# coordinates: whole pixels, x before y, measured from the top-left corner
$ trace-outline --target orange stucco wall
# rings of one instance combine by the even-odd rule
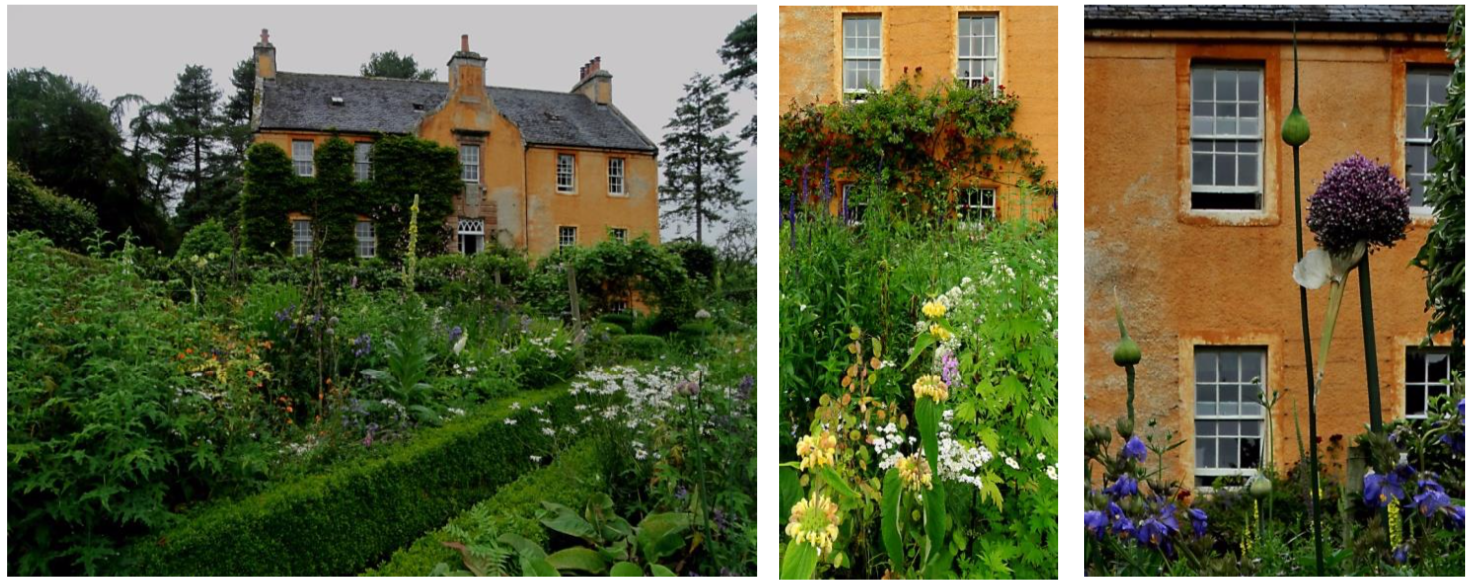
[[[1057,99],[1057,8],[1016,6],[922,6],[900,7],[858,6],[780,7],[780,67],[779,104],[782,110],[815,102],[836,102],[842,94],[842,18],[849,14],[879,14],[882,22],[883,83],[889,87],[899,81],[907,68],[924,87],[955,78],[958,50],[958,18],[962,14],[997,14],[1000,82],[1022,99],[1014,127],[1032,142],[1047,167],[1046,180],[1057,181],[1058,138]],[[996,186],[998,211],[1001,216],[1020,215],[1022,202],[1029,205],[1030,215],[1042,215],[1050,205],[1050,198],[1018,196],[1014,181],[1009,183],[981,184]]]
[[[463,143],[481,145],[481,184],[485,190],[476,204],[461,194],[454,199],[456,214],[446,217],[454,232],[458,217],[483,217],[487,243],[526,249],[534,258],[558,249],[558,226],[577,226],[579,245],[586,246],[605,240],[607,227],[628,228],[628,239],[634,240],[646,233],[654,244],[660,240],[656,157],[650,153],[580,149],[551,149],[525,145],[518,127],[497,111],[497,105],[486,96],[484,70],[475,66],[459,66],[456,58],[449,70],[451,97],[439,108],[428,112],[417,131],[419,136],[457,149]],[[556,153],[571,153],[577,155],[577,193],[556,194]],[[273,143],[291,154],[291,141],[312,139],[317,147],[331,135],[321,132],[258,131],[255,141]],[[607,160],[612,156],[626,158],[626,197],[610,196],[607,191]],[[353,142],[373,142],[373,135],[340,135]],[[449,250],[456,251],[456,238],[447,241]],[[603,95],[610,97],[609,81],[605,83]]]
[[[592,245],[607,239],[607,228],[627,228],[629,240],[634,240],[646,233],[652,243],[659,243],[656,159],[653,155],[627,152],[564,148],[552,149],[539,147],[528,150],[530,224],[529,229],[529,247],[532,254],[542,254],[558,248],[558,231],[560,226],[577,226],[577,240],[580,245]],[[559,154],[576,155],[575,193],[559,193],[556,186],[556,163]],[[612,196],[608,190],[608,160],[613,157],[625,158],[626,196]]]
[[[1124,413],[1124,373],[1110,358],[1118,335],[1113,316],[1113,290],[1122,297],[1130,330],[1145,354],[1138,368],[1136,411],[1142,431],[1155,418],[1158,432],[1174,431],[1188,443],[1165,458],[1172,475],[1188,483],[1194,467],[1194,348],[1198,345],[1266,346],[1268,354],[1265,388],[1284,393],[1270,419],[1276,461],[1285,469],[1297,460],[1292,414],[1296,403],[1306,432],[1308,405],[1297,287],[1291,277],[1295,259],[1292,153],[1279,139],[1280,124],[1292,102],[1292,50],[1285,33],[1096,30],[1089,24],[1085,47],[1085,313],[1087,421],[1110,424]],[[1407,63],[1445,63],[1441,37],[1323,32],[1300,34],[1301,106],[1312,126],[1312,138],[1301,150],[1304,203],[1328,167],[1357,152],[1392,166],[1404,178],[1404,82]],[[1264,67],[1264,210],[1242,212],[1206,212],[1189,208],[1189,66],[1204,61],[1255,63]],[[1422,341],[1427,320],[1422,272],[1408,265],[1430,228],[1430,218],[1415,218],[1405,241],[1372,256],[1382,415],[1387,421],[1403,415],[1405,349]],[[1368,416],[1357,285],[1353,274],[1336,330],[1318,412],[1321,437],[1344,434],[1346,443],[1363,430]],[[1328,296],[1328,287],[1308,293],[1316,351]],[[1306,245],[1314,247],[1312,234],[1305,232]]]

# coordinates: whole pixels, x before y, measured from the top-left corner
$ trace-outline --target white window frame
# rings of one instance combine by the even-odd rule
[[[610,157],[608,160],[608,195],[618,197],[626,197],[628,194],[626,190],[625,175],[625,158],[621,157]]]
[[[968,187],[958,191],[956,204],[959,221],[973,223],[984,223],[996,220],[997,215],[996,208],[997,189],[988,187]],[[971,192],[978,194],[989,193],[989,203],[972,203]]]
[[[291,221],[292,229],[292,249],[294,257],[303,257],[311,255],[313,243],[312,223],[311,219],[305,218],[296,218]]]
[[[373,221],[367,220],[358,220],[356,223],[355,235],[356,239],[356,256],[363,259],[376,258],[376,235]]]
[[[372,144],[367,142],[356,142],[355,147],[354,172],[356,181],[367,181],[372,178],[371,157],[371,152]]]
[[[558,226],[557,234],[558,246],[561,250],[578,245],[578,226]],[[568,238],[566,235],[567,231],[569,234]]]
[[[313,177],[315,174],[314,157],[314,142],[311,140],[293,140],[291,145],[292,151],[292,161],[296,175],[303,177]]]
[[[556,189],[557,193],[574,194],[577,192],[577,181],[576,154],[571,154],[559,153],[556,159]]]
[[[1451,373],[1451,347],[1422,348],[1411,346],[1405,350],[1405,373],[1403,377],[1403,414],[1408,419],[1425,419],[1430,409],[1434,390],[1440,390],[1442,394],[1451,394],[1450,386],[1442,382],[1448,379]],[[1419,414],[1409,412],[1412,387],[1421,387],[1423,395],[1422,410]],[[1431,361],[1434,357],[1443,359],[1448,372],[1438,377],[1433,377],[1430,372]],[[1411,378],[1412,369],[1411,364],[1413,356],[1420,356],[1422,363],[1420,372],[1421,380],[1413,382]]]
[[[615,308],[614,312],[619,313],[624,313],[631,310],[630,299],[625,297],[612,299],[611,303]]]
[[[622,244],[628,243],[628,228],[611,227],[609,230],[609,235],[612,240]]]
[[[865,201],[858,200],[855,195],[855,183],[843,183],[841,186],[843,198],[846,202],[842,209],[847,213],[843,217],[845,223],[849,225],[858,225],[863,222],[868,205]]]
[[[985,87],[994,91],[994,86],[1001,85],[999,73],[999,20],[995,14],[970,13],[960,13],[957,25],[957,64],[956,71],[957,79],[972,88]],[[980,74],[973,74],[978,69]]]
[[[485,236],[485,218],[464,218],[459,218],[457,234],[458,245],[457,249],[460,254],[467,255],[466,246],[469,242],[473,244],[473,254],[482,252],[486,249]]]
[[[1191,116],[1190,149],[1190,174],[1192,200],[1196,194],[1248,194],[1256,196],[1256,207],[1236,209],[1199,208],[1192,205],[1193,210],[1206,211],[1261,212],[1266,208],[1263,168],[1265,150],[1264,141],[1265,70],[1261,65],[1212,63],[1191,65],[1190,82]],[[1234,182],[1242,169],[1242,157],[1253,157],[1252,170],[1256,172],[1251,184],[1216,185],[1217,158],[1224,155],[1231,155]],[[1196,184],[1197,155],[1210,155],[1211,177],[1212,184]],[[1236,75],[1234,94],[1228,100],[1216,93],[1217,77],[1224,73]],[[1240,92],[1243,73],[1256,73],[1255,101],[1242,100]],[[1212,95],[1205,95],[1196,89],[1198,73],[1209,71],[1211,75]],[[1240,115],[1248,106],[1255,112],[1255,117],[1249,119]],[[1232,107],[1231,118],[1217,113],[1224,106]],[[1210,115],[1198,114],[1198,110],[1209,111]],[[1222,145],[1228,145],[1230,150],[1223,150]]]
[[[878,14],[849,14],[842,17],[842,51],[841,84],[844,100],[852,102],[864,100],[870,90],[881,90],[884,80],[882,24],[882,16]],[[876,74],[876,84],[859,83],[858,78],[864,74],[872,78]]]
[[[1245,400],[1247,388],[1256,389],[1259,395],[1267,393],[1268,348],[1262,345],[1208,345],[1194,347],[1193,370],[1195,377],[1193,412],[1194,416],[1194,428],[1192,452],[1192,464],[1194,477],[1245,477],[1253,475],[1262,465],[1267,447],[1267,419],[1265,410],[1258,402]],[[1254,438],[1259,442],[1257,466],[1240,466],[1240,443],[1235,450],[1239,467],[1202,467],[1199,455],[1201,439],[1211,439],[1213,452],[1219,458],[1220,441],[1224,439],[1244,440]],[[1222,380],[1220,365],[1223,354],[1234,354],[1239,367],[1231,380]],[[1247,354],[1257,354],[1260,366],[1251,377],[1243,372],[1242,365]],[[1209,387],[1216,400],[1207,402],[1212,406],[1208,414],[1201,398],[1202,386]],[[1216,367],[1211,369],[1209,377],[1202,374],[1202,354],[1209,354]],[[1227,386],[1235,390],[1236,400],[1230,403],[1220,402],[1220,396]],[[1247,421],[1256,421],[1258,425],[1253,434],[1242,432]],[[1221,433],[1221,427],[1228,423],[1234,425],[1237,433]],[[1214,433],[1202,434],[1203,421],[1213,426]]]
[[[1416,204],[1416,194],[1419,189],[1423,202],[1425,202],[1425,181],[1433,175],[1428,172],[1428,166],[1431,162],[1433,138],[1431,128],[1425,125],[1425,119],[1432,106],[1446,102],[1447,88],[1451,83],[1452,70],[1427,67],[1414,67],[1407,70],[1405,82],[1406,93],[1404,106],[1405,124],[1403,131],[1403,140],[1405,148],[1405,169],[1404,178],[1413,191],[1411,211],[1419,215],[1431,215],[1432,207],[1427,203]],[[1446,79],[1442,84],[1441,101],[1433,101],[1431,78],[1440,77]],[[1411,84],[1413,77],[1423,78],[1422,93],[1416,103],[1412,101],[1414,97]],[[1422,129],[1422,136],[1412,137],[1411,130],[1413,121],[1417,122]],[[1420,153],[1420,165],[1414,165],[1412,154],[1414,150]],[[1420,167],[1419,172],[1413,167]]]
[[[462,173],[462,181],[470,183],[481,183],[481,145],[464,143],[460,145],[459,152],[459,159],[461,163]]]

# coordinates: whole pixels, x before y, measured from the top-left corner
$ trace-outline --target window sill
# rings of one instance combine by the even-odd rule
[[[1183,207],[1179,213],[1179,221],[1187,225],[1210,226],[1255,227],[1270,227],[1280,225],[1281,221],[1277,213],[1267,210],[1214,210],[1194,209]]]
[[[631,194],[615,193],[608,192],[608,197],[619,198],[629,198]]]
[[[573,196],[577,196],[578,192],[573,190],[569,191],[559,190],[558,189],[554,192],[558,195]]]

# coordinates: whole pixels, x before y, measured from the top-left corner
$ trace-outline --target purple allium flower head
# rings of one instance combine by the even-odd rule
[[[1108,493],[1116,499],[1138,494],[1138,482],[1128,474],[1121,474],[1115,482],[1105,489]]]
[[[1404,499],[1404,493],[1401,486],[1402,481],[1398,474],[1394,472],[1384,475],[1375,473],[1367,474],[1364,479],[1364,500],[1368,505],[1384,507],[1392,501]]]
[[[1346,253],[1360,242],[1367,242],[1370,253],[1382,246],[1389,247],[1405,237],[1405,229],[1409,221],[1409,188],[1391,173],[1389,166],[1381,166],[1361,155],[1357,154],[1331,167],[1309,200],[1308,225],[1320,247],[1333,254]]]
[[[1132,458],[1143,463],[1147,458],[1147,448],[1145,444],[1137,435],[1133,435],[1126,443],[1121,453],[1124,456]]]
[[[1193,530],[1198,537],[1204,536],[1207,528],[1208,521],[1207,516],[1204,511],[1196,508],[1192,508],[1188,510],[1189,517],[1191,518]]]

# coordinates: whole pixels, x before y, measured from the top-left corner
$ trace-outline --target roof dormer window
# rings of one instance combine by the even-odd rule
[[[339,96],[334,96],[329,100],[333,106],[344,106],[344,99]]]

